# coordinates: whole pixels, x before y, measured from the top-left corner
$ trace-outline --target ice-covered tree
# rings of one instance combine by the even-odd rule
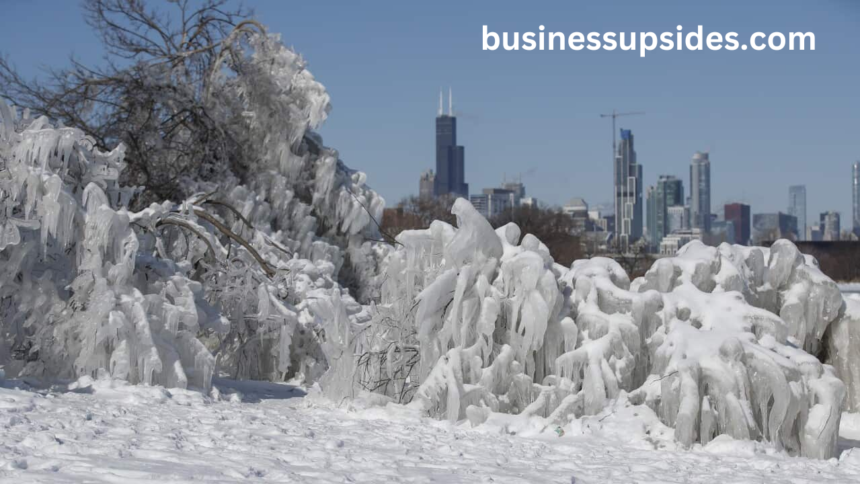
[[[280,379],[297,376],[314,381],[330,366],[325,334],[338,320],[323,308],[330,299],[339,301],[339,313],[359,322],[366,312],[339,283],[345,265],[360,297],[368,300],[377,292],[376,267],[387,250],[376,227],[385,201],[365,185],[365,174],[348,169],[313,130],[329,113],[329,95],[307,70],[303,59],[254,21],[223,17],[219,2],[206,2],[172,30],[169,19],[139,2],[89,1],[86,6],[112,54],[127,53],[132,65],[98,73],[77,65],[62,77],[72,84],[28,88],[19,82],[15,98],[35,105],[28,112],[47,112],[71,127],[55,127],[47,116],[17,118],[17,109],[7,109],[2,125],[7,134],[0,152],[7,218],[2,255],[12,262],[4,267],[10,293],[2,326],[8,343],[0,349],[0,358],[10,374],[27,373],[51,378],[103,372],[134,381],[207,388],[213,371],[240,378]],[[150,162],[159,176],[181,176],[181,189],[163,193],[145,186],[150,198],[135,198],[141,189],[122,184],[128,166],[140,168]],[[132,329],[143,332],[144,319],[156,326],[162,323],[183,342],[164,346],[165,337],[154,325],[142,337],[126,338]],[[227,137],[242,149],[223,152],[214,136]],[[56,292],[27,291],[18,285],[37,281]],[[120,300],[125,320],[109,304],[111,293]],[[121,121],[123,137],[104,134]],[[179,158],[189,154],[200,157],[190,168]],[[50,234],[31,243],[32,230]],[[37,183],[22,167],[46,178]],[[102,147],[115,141],[123,141],[109,152]],[[42,254],[38,265],[27,254]],[[209,124],[194,124],[199,116]],[[184,13],[189,4],[177,2]]]

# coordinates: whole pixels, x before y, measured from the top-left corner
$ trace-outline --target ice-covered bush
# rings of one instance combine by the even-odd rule
[[[124,209],[132,191],[116,184],[122,167],[122,146],[107,154],[92,147],[93,142],[77,129],[51,127],[46,119],[18,118],[17,112],[0,101],[0,198],[3,228],[1,289],[3,296],[0,308],[7,368],[27,374],[67,377],[104,372],[130,381],[184,387],[191,385],[208,389],[215,366],[214,357],[197,338],[198,331],[222,329],[221,317],[204,299],[201,284],[187,278],[192,266],[155,258],[140,252],[141,241],[132,226],[147,218],[166,216],[166,208],[158,205],[138,215]]]
[[[498,412],[544,421],[544,427],[564,425],[572,418],[601,413],[619,398],[650,407],[668,425],[674,427],[677,440],[684,445],[705,444],[718,435],[767,441],[794,454],[824,458],[834,455],[845,386],[836,375],[856,372],[842,355],[835,361],[836,369],[819,361],[823,348],[840,344],[824,334],[847,333],[855,329],[835,284],[820,273],[814,259],[803,257],[789,241],[780,241],[770,249],[733,246],[708,247],[694,241],[673,257],[658,260],[645,276],[632,282],[616,261],[604,258],[576,261],[570,269],[556,265],[541,242],[511,224],[495,230],[462,198],[454,204],[457,228],[436,221],[428,230],[405,231],[398,237],[399,247],[387,256],[381,302],[372,309],[373,319],[357,333],[353,348],[358,366],[328,382],[329,389],[355,387],[381,393],[430,415],[455,421],[467,419],[477,426]],[[837,352],[857,351],[846,341]]]

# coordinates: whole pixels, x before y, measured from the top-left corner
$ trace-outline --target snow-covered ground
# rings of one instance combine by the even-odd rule
[[[680,451],[672,441],[672,430],[643,414],[643,407],[618,405],[599,415],[578,420],[566,428],[562,437],[552,430],[514,432],[491,422],[472,430],[467,422],[458,426],[417,416],[403,406],[364,408],[339,408],[305,390],[286,385],[215,380],[217,399],[192,391],[128,385],[117,381],[84,379],[66,388],[33,389],[21,381],[6,381],[0,389],[0,481],[5,482],[244,482],[257,480],[275,482],[413,482],[706,483],[831,483],[860,482],[860,449],[850,448],[860,444],[860,414],[844,414],[840,444],[846,449],[838,460],[814,460],[790,457],[760,444],[719,438],[706,446]]]

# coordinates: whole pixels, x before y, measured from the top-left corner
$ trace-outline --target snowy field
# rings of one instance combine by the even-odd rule
[[[599,415],[574,421],[560,438],[555,432],[526,431],[514,436],[511,429],[487,424],[472,430],[467,423],[457,426],[416,416],[404,407],[370,408],[338,408],[309,392],[287,385],[216,380],[216,399],[197,392],[84,379],[63,389],[36,390],[19,381],[6,381],[0,391],[0,481],[21,483],[40,482],[249,482],[402,482],[717,483],[835,483],[860,482],[860,449],[849,448],[860,443],[860,414],[843,415],[840,446],[845,448],[839,459],[815,460],[791,457],[754,442],[737,442],[721,438],[689,451],[676,449],[671,431],[656,420],[638,415],[643,407],[618,405]]]

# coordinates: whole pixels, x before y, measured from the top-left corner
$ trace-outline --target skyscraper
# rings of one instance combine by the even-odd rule
[[[690,169],[690,182],[691,200],[690,204],[691,216],[691,227],[700,229],[705,233],[710,233],[711,215],[710,170],[709,153],[696,152],[692,159]]]
[[[797,218],[798,234],[798,240],[805,240],[806,236],[806,189],[804,185],[789,186],[789,202],[788,213],[796,217]]]
[[[852,230],[856,235],[860,235],[860,161],[858,161],[853,164],[852,177],[852,195],[853,221]]]
[[[657,212],[658,208],[657,197],[657,187],[652,185],[647,187],[645,196],[646,202],[646,233],[648,244],[652,251],[659,247],[659,243],[662,238],[658,233],[657,226]]]
[[[659,247],[660,240],[671,232],[669,225],[669,208],[683,205],[684,198],[682,181],[674,176],[661,175],[656,186],[648,187],[647,198],[647,219],[649,245],[655,248]]]
[[[616,151],[614,170],[615,183],[614,192],[615,226],[617,245],[622,252],[626,252],[631,244],[642,237],[643,227],[642,192],[642,166],[637,163],[634,145],[634,137],[630,130],[620,129],[621,139]]]
[[[448,114],[443,114],[443,96],[440,90],[438,114],[436,120],[436,173],[434,183],[434,195],[439,196],[451,194],[468,198],[468,185],[465,181],[464,172],[464,147],[457,145],[457,137],[456,118],[453,113],[452,93],[449,89]]]
[[[724,217],[725,221],[733,224],[734,243],[742,245],[747,245],[750,240],[750,206],[742,203],[733,203],[724,205]]]

